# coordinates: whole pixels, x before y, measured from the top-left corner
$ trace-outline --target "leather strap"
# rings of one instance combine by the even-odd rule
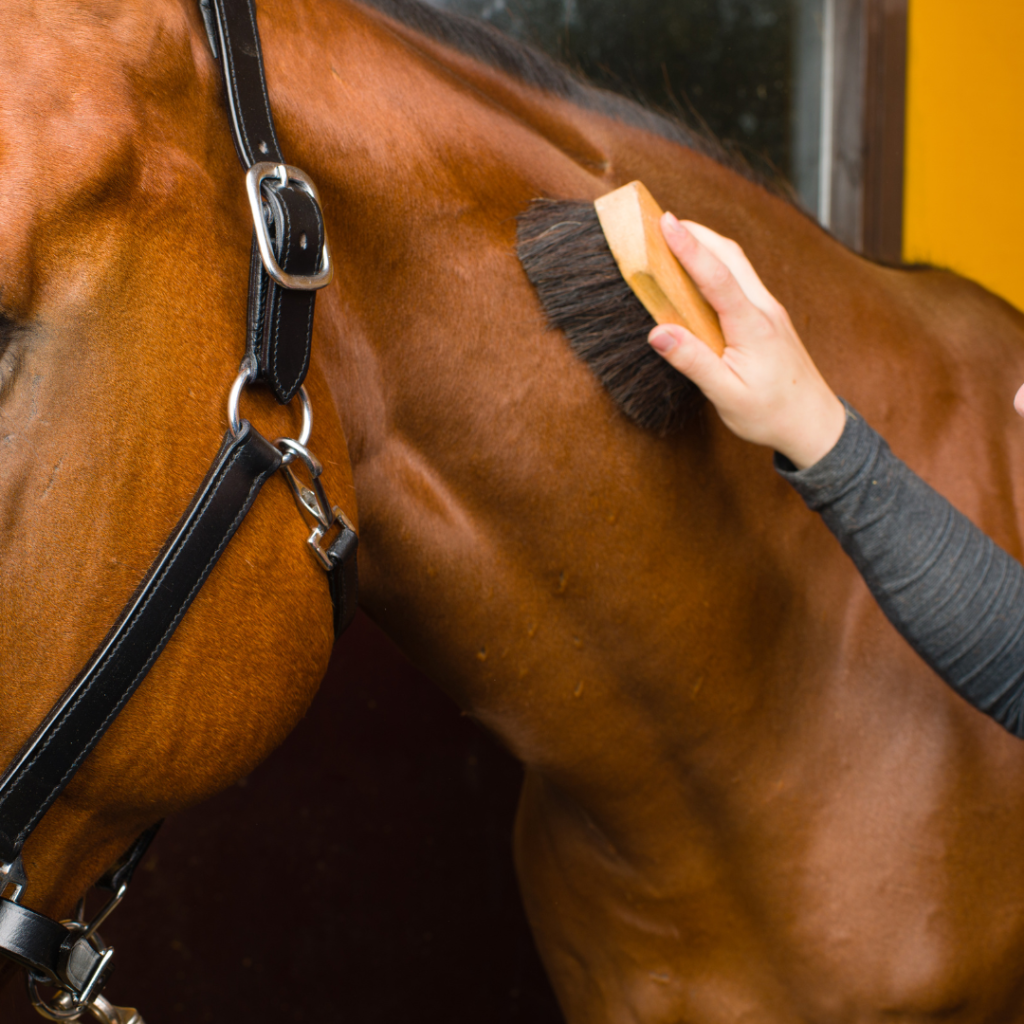
[[[275,131],[265,78],[253,0],[201,0],[201,7],[214,55],[221,59],[234,145],[244,169],[248,170],[258,163],[284,164]],[[254,235],[250,277],[248,351],[259,379],[264,380],[282,405],[290,401],[304,381],[310,358],[315,292],[282,288],[269,277],[256,248]],[[279,267],[287,273],[308,276],[319,270],[325,234],[320,205],[303,188],[267,180],[261,193]]]
[[[197,495],[116,623],[96,652],[0,778],[0,858],[10,863],[17,857],[25,840],[137,688],[173,632],[268,477],[280,466],[281,453],[244,421],[238,438],[227,436]]]
[[[4,899],[0,903],[0,948],[4,955],[26,968],[33,974],[78,994],[87,986],[103,957],[88,941],[62,924],[17,903]],[[102,988],[103,976],[96,980],[96,988]]]
[[[251,0],[199,0],[214,57],[222,61],[229,110],[235,147],[242,165],[247,169],[255,163],[263,161],[282,163],[283,158],[276,135],[265,78],[255,10]]]
[[[335,637],[338,638],[351,623],[357,611],[359,591],[358,586],[357,559],[358,538],[355,532],[342,523],[342,531],[328,549],[328,554],[334,563],[334,568],[328,572],[328,579],[334,610],[334,625]]]
[[[315,292],[284,289],[273,282],[264,268],[254,235],[250,271],[247,353],[257,369],[257,378],[266,381],[279,402],[285,404],[299,391],[308,370],[311,350]],[[276,257],[282,270],[290,274],[311,275],[318,270],[324,242],[324,228],[318,205],[305,191],[292,185],[277,186],[264,192],[264,208]]]

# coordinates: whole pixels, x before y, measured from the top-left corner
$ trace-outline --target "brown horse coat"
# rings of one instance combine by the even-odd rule
[[[515,218],[537,195],[588,199],[640,177],[664,206],[739,239],[771,290],[784,302],[825,375],[920,473],[1019,558],[1023,435],[1009,402],[1024,373],[1024,319],[1004,303],[947,273],[889,271],[851,255],[790,205],[696,151],[562,97],[351,1],[265,0],[259,8],[271,94],[286,154],[319,183],[339,273],[320,301],[314,397],[323,410],[328,387],[348,438],[360,510],[364,605],[419,664],[528,766],[517,831],[518,872],[538,943],[570,1022],[892,1019],[1015,1020],[1024,1011],[1024,887],[1016,855],[1024,846],[1024,746],[948,692],[896,635],[825,528],[771,470],[770,453],[736,441],[707,409],[683,434],[661,440],[631,425],[544,319],[514,254]],[[7,50],[0,145],[4,165],[0,270],[5,308],[48,350],[45,389],[25,370],[2,397],[3,434],[37,432],[15,467],[1,446],[0,489],[4,521],[25,522],[3,546],[3,594],[30,578],[2,638],[23,677],[66,638],[39,694],[26,688],[4,721],[6,750],[77,665],[121,596],[81,609],[76,587],[105,594],[99,559],[81,559],[85,584],[67,580],[50,525],[24,512],[25,496],[41,494],[62,453],[97,491],[84,525],[89,550],[130,564],[119,576],[125,593],[166,527],[134,513],[187,494],[174,475],[193,463],[168,440],[156,461],[120,441],[161,420],[144,402],[186,413],[193,380],[222,382],[240,353],[182,341],[236,331],[243,293],[219,294],[243,264],[241,193],[198,14],[189,0],[125,3],[76,9],[82,37],[65,28],[41,50]],[[235,685],[280,670],[277,643],[296,641],[276,591],[299,586],[305,558],[254,535],[295,519],[283,497],[267,501],[219,585],[251,589],[265,606],[267,645],[243,650],[222,636],[215,610],[236,607],[215,589],[193,613],[191,661],[153,680],[90,774],[50,816],[65,821],[97,793],[105,764],[154,709],[161,686],[187,693],[185,669],[225,684],[209,705],[231,722]],[[169,291],[136,308],[142,269],[126,257],[128,241],[169,286],[185,251],[195,299],[166,339],[149,320]],[[315,679],[327,641],[316,638],[313,654],[296,642],[301,696],[255,730],[264,749],[286,729]],[[110,344],[88,333],[98,296],[152,342],[130,345],[126,326]],[[189,797],[201,795],[191,734],[172,728],[161,749],[172,766],[189,759]],[[147,363],[143,390],[119,386],[131,352]],[[71,485],[58,493],[65,531],[83,518]],[[219,428],[207,412],[186,419],[208,447]],[[243,768],[238,752],[216,756],[218,781]],[[51,169],[45,206],[31,177],[39,165]],[[41,97],[23,92],[26,70],[47,82]],[[63,616],[40,616],[45,582]],[[224,244],[199,247],[197,230],[224,232]],[[14,159],[30,132],[37,160]],[[188,373],[156,356],[169,343]],[[38,425],[43,397],[58,431]],[[136,755],[140,781],[160,787]],[[90,52],[88,72],[70,57]]]

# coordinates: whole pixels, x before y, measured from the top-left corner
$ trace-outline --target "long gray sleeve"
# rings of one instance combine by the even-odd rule
[[[847,426],[834,448],[816,464],[800,472],[780,454],[775,456],[776,469],[798,491],[812,510],[818,511],[856,565],[885,614],[916,651],[955,691],[1016,735],[1024,738],[1024,568],[892,454],[886,442],[847,404]]]

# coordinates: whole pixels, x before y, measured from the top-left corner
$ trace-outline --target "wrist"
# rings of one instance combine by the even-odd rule
[[[830,389],[826,394],[820,395],[812,406],[802,411],[775,449],[783,455],[799,470],[807,469],[819,461],[833,449],[844,431],[846,422],[846,409]]]

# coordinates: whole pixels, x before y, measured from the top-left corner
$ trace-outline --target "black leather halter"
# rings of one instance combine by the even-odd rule
[[[313,525],[308,545],[327,574],[334,607],[335,634],[340,635],[355,614],[357,598],[356,535],[340,511],[330,505],[319,478],[321,466],[306,447],[311,425],[309,402],[302,386],[309,366],[315,291],[329,283],[333,272],[317,190],[302,171],[284,164],[270,112],[253,0],[199,0],[214,57],[221,61],[236,150],[246,172],[246,185],[254,220],[245,360],[229,396],[229,431],[197,494],[106,638],[0,778],[0,953],[26,968],[34,1004],[42,1015],[58,1020],[77,1020],[87,1011],[100,1020],[141,1022],[139,1015],[113,1007],[99,994],[111,970],[112,951],[100,942],[95,930],[122,896],[134,869],[159,826],[148,830],[99,884],[115,895],[93,923],[55,921],[20,904],[26,880],[20,856],[25,842],[148,673],[267,480],[282,466],[301,510]],[[299,396],[305,423],[300,438],[270,443],[237,414],[241,388],[257,380],[265,382],[282,405]],[[57,988],[57,998],[44,1001],[37,989],[44,982]],[[291,468],[297,462],[306,465],[308,485]]]

